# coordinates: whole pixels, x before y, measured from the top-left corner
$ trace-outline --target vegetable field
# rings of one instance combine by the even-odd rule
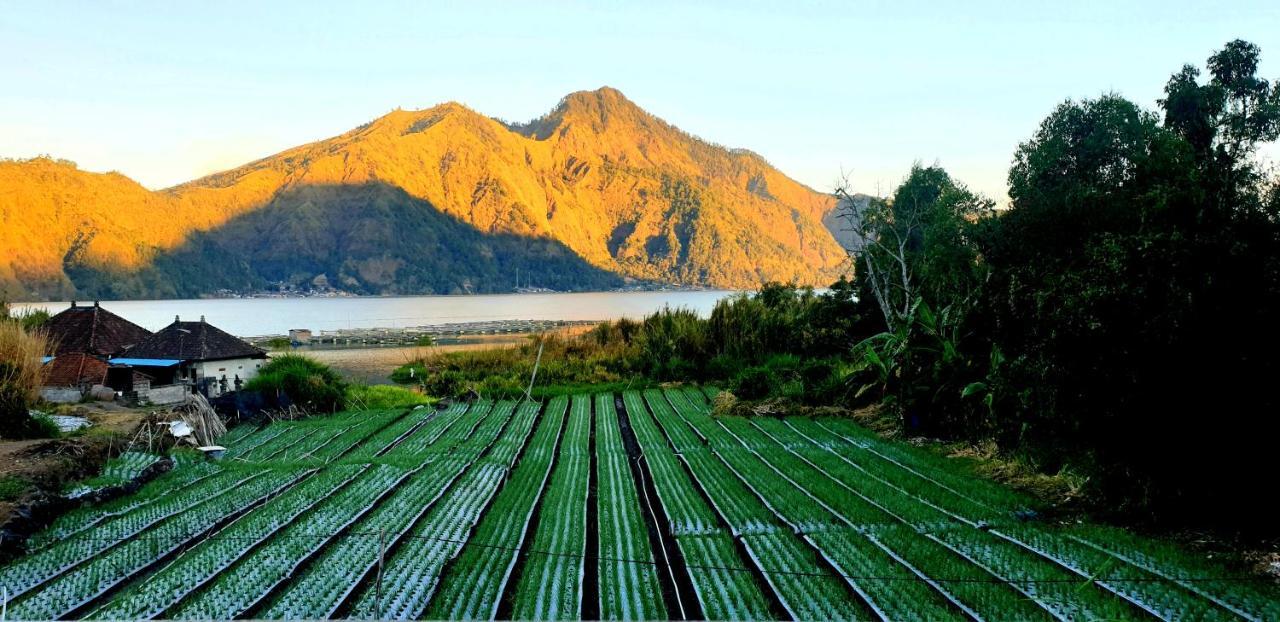
[[[972,478],[944,459],[887,441],[843,419],[720,418],[710,415],[710,390],[687,387],[554,398],[545,403],[483,400],[442,409],[363,411],[230,431],[224,460],[214,463],[185,461],[128,497],[67,513],[29,541],[30,553],[0,570],[8,619],[264,618],[455,619],[883,619],[887,620],[1280,619],[1280,598],[1269,584],[1234,574],[1175,547],[1098,526],[1053,527],[1038,522],[1028,499],[992,483]]]

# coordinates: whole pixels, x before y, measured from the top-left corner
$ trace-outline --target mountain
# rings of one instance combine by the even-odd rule
[[[326,287],[366,294],[510,291],[517,283],[564,290],[609,288],[628,280],[746,288],[771,279],[825,285],[845,266],[845,254],[827,227],[835,200],[786,177],[753,152],[725,148],[702,141],[645,112],[613,88],[567,95],[549,114],[524,124],[505,124],[452,102],[419,111],[397,110],[342,135],[306,145],[162,191],[151,192],[119,174],[88,173],[49,159],[0,163],[0,283],[18,297],[137,297],[205,295],[220,289],[243,291],[283,282],[301,288]]]

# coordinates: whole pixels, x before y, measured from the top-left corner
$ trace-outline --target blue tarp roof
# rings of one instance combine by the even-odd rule
[[[56,357],[50,356],[44,356],[42,359],[42,364],[46,364],[52,361]]]
[[[156,367],[168,367],[180,364],[181,360],[167,359],[129,358],[116,358],[107,361],[112,364],[133,366]]]

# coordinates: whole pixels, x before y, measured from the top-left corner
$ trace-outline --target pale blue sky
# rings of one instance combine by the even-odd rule
[[[338,134],[397,107],[422,108],[453,99],[489,115],[520,121],[539,116],[568,92],[612,85],[643,107],[692,133],[717,143],[758,151],[786,173],[820,190],[830,190],[841,169],[851,171],[858,190],[888,192],[914,161],[939,162],[975,189],[1003,199],[1010,155],[1057,102],[1114,90],[1152,108],[1169,74],[1188,62],[1199,64],[1231,38],[1245,38],[1262,46],[1264,77],[1280,79],[1280,2],[1058,2],[723,2],[719,3],[487,2],[3,2],[0,20],[0,156],[23,157],[44,153],[77,161],[84,170],[118,170],[153,188],[164,187],[303,143]]]

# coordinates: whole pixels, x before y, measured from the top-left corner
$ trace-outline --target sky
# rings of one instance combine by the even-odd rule
[[[1230,39],[1243,38],[1262,46],[1262,76],[1280,80],[1280,1],[941,2],[489,2],[30,2],[6,0],[0,12],[0,158],[46,154],[75,161],[85,171],[120,171],[150,188],[162,188],[346,131],[398,107],[415,109],[455,100],[488,115],[518,122],[540,116],[569,92],[613,86],[650,112],[706,140],[756,151],[788,175],[825,192],[846,174],[856,191],[887,195],[915,162],[941,165],[970,187],[999,200],[1006,198],[1006,173],[1015,149],[1059,102],[1116,92],[1154,110],[1168,76],[1186,63],[1200,64]]]

